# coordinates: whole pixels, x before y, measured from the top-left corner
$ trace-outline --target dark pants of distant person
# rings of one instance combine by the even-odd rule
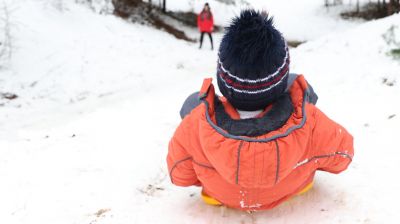
[[[200,47],[199,48],[201,49],[203,42],[203,38],[205,33],[207,33],[210,39],[211,45],[211,49],[213,49],[213,43],[212,34],[207,32],[201,32],[200,41]]]

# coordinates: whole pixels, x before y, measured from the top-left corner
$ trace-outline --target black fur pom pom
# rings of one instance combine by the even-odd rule
[[[221,43],[219,51],[219,57],[225,68],[229,68],[229,71],[241,77],[255,79],[267,74],[276,71],[283,62],[286,53],[285,46],[285,41],[279,31],[274,27],[273,18],[266,13],[253,10],[245,10],[241,12],[240,16],[234,18],[229,27],[226,28],[226,32]]]

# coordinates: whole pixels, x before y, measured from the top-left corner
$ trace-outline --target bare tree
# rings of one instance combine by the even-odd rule
[[[163,0],[162,10],[165,14],[166,10],[166,0]]]
[[[329,11],[329,7],[332,6],[341,5],[343,4],[343,0],[333,0],[331,5],[330,0],[324,0],[324,5]]]
[[[112,4],[111,0],[75,0],[76,3],[87,5],[89,8],[97,13],[104,14],[108,14],[112,13],[114,8]]]
[[[360,4],[359,0],[357,0],[356,5],[356,10],[358,14],[360,11]]]
[[[400,11],[400,7],[399,0],[390,0],[389,3],[389,4],[387,8],[387,14],[390,15],[391,15]]]
[[[11,59],[13,46],[12,45],[10,14],[10,10],[5,2],[3,2],[3,5],[1,9],[0,7],[0,33],[3,33],[0,38],[0,69],[2,64]]]
[[[334,5],[339,5],[343,4],[343,0],[334,0]]]
[[[149,0],[148,8],[149,12],[151,11],[152,7],[152,0]]]

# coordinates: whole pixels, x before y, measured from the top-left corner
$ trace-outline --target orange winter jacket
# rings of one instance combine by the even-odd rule
[[[314,175],[317,170],[338,173],[346,169],[352,160],[353,154],[353,138],[344,128],[330,119],[309,101],[310,88],[304,77],[299,75],[288,88],[286,100],[290,103],[275,103],[267,108],[260,118],[248,119],[241,120],[235,109],[228,103],[224,97],[216,97],[211,79],[206,79],[198,96],[199,104],[186,115],[177,129],[169,144],[169,149],[167,160],[171,182],[179,186],[189,186],[193,185],[202,186],[204,193],[214,198],[226,206],[243,210],[261,210],[273,208],[299,192],[313,181]],[[261,134],[252,132],[256,129],[266,132]],[[284,122],[277,126],[278,121]],[[247,134],[242,132],[247,129]]]

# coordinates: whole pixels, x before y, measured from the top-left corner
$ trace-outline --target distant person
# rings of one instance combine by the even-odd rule
[[[212,33],[214,29],[214,25],[213,16],[211,12],[210,7],[208,3],[207,2],[204,6],[203,10],[201,12],[198,16],[197,20],[197,24],[200,32],[201,32],[200,40],[200,44],[199,49],[203,48],[202,47],[203,39],[205,33],[207,33],[210,39],[211,44],[211,48],[213,51],[213,44]]]
[[[204,80],[201,90],[188,97],[181,110],[182,120],[170,141],[167,159],[170,177],[173,184],[180,186],[200,186],[202,190],[202,198],[208,204],[225,206],[242,210],[261,210],[270,209],[286,201],[311,189],[316,171],[324,171],[336,174],[346,170],[352,160],[354,153],[352,135],[343,127],[329,118],[316,106],[317,96],[303,75],[289,73],[290,61],[289,49],[286,41],[280,32],[275,28],[271,17],[253,10],[246,10],[233,20],[223,37],[218,54],[216,77],[219,89],[223,96],[217,96],[211,79]]]

